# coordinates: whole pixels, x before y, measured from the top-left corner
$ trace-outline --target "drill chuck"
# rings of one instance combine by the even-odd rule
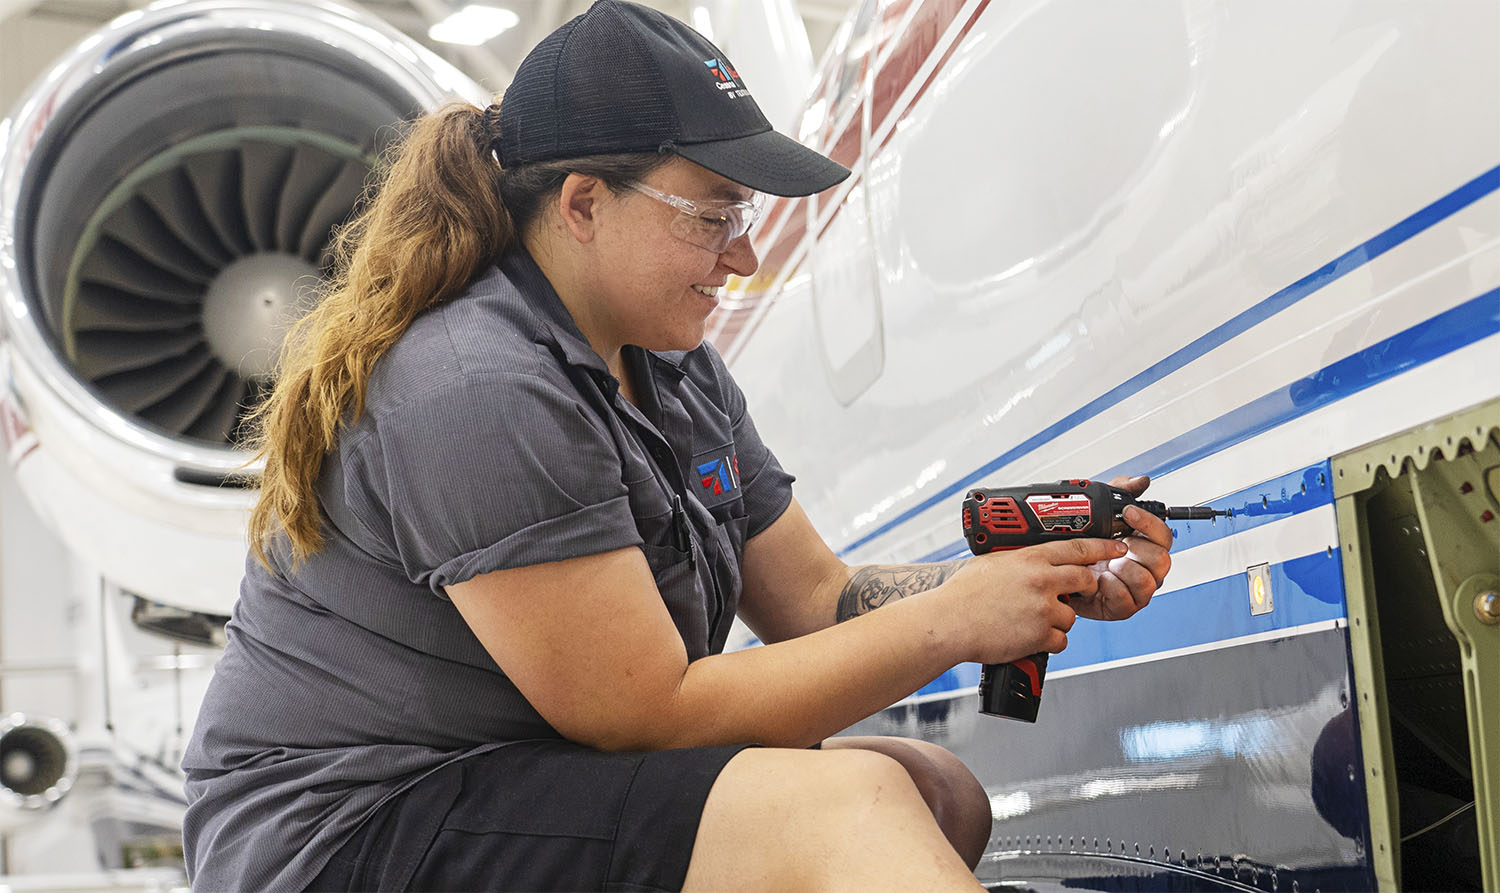
[[[1188,507],[1169,507],[1165,509],[1165,513],[1159,516],[1167,520],[1209,520],[1219,516],[1232,516],[1232,511],[1225,511],[1217,510],[1204,506],[1190,506]]]

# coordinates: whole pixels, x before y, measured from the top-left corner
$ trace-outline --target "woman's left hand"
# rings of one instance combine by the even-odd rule
[[[1125,510],[1124,519],[1136,532],[1122,540],[1129,547],[1126,556],[1093,566],[1098,577],[1099,589],[1094,595],[1070,597],[1069,602],[1079,616],[1100,620],[1122,620],[1131,617],[1147,605],[1162,583],[1171,566],[1169,550],[1173,539],[1172,533],[1163,520],[1133,505]],[[1149,487],[1149,478],[1120,476],[1109,483],[1138,498]]]

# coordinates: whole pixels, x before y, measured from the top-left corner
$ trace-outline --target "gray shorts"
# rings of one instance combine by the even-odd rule
[[[604,753],[563,740],[520,741],[440,768],[382,806],[331,859],[309,890],[575,890],[646,891],[682,889],[706,796],[722,768],[743,746],[707,747],[640,753]]]

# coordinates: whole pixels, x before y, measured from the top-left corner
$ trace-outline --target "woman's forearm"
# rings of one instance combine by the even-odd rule
[[[943,612],[944,600],[938,591],[923,595],[890,602],[885,609],[808,635],[767,646],[707,657],[690,664],[671,706],[677,721],[666,724],[683,737],[665,747],[750,741],[775,746],[808,746],[902,699],[966,657],[960,624]]]
[[[868,565],[849,568],[848,579],[839,592],[833,622],[841,623],[895,601],[935,588],[955,572],[965,562],[957,560],[943,563],[896,565]]]

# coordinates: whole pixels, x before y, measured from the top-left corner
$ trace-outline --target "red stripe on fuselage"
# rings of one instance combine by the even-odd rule
[[[963,0],[929,0],[918,11],[890,56],[875,76],[871,99],[871,119],[873,128],[878,131],[893,106],[916,72],[927,59],[949,29],[963,5]]]
[[[872,134],[880,130],[893,106],[956,20],[966,0],[925,0],[916,13],[910,26],[900,34],[900,42],[875,74],[871,103]],[[740,304],[731,310],[718,309],[709,324],[720,329],[713,341],[724,356],[742,340],[751,336],[757,326],[748,326],[752,314],[769,298],[769,287],[782,275],[782,267],[806,238],[806,212],[801,200],[779,199],[771,214],[790,213],[794,215],[766,252],[759,271],[747,286]],[[990,0],[981,0],[911,99],[901,111],[899,120],[907,117],[988,6]],[[849,167],[858,160],[863,133],[862,114],[854,113],[829,155]],[[830,91],[843,66],[831,58],[825,65],[812,96],[834,103]],[[898,0],[886,12],[881,25],[898,23],[911,0]],[[897,127],[891,125],[877,151],[889,142]],[[839,212],[835,210],[819,232],[820,236]],[[826,130],[814,144],[827,145]],[[859,59],[859,65],[870,64],[869,56]],[[725,313],[729,316],[720,327],[717,322]]]

